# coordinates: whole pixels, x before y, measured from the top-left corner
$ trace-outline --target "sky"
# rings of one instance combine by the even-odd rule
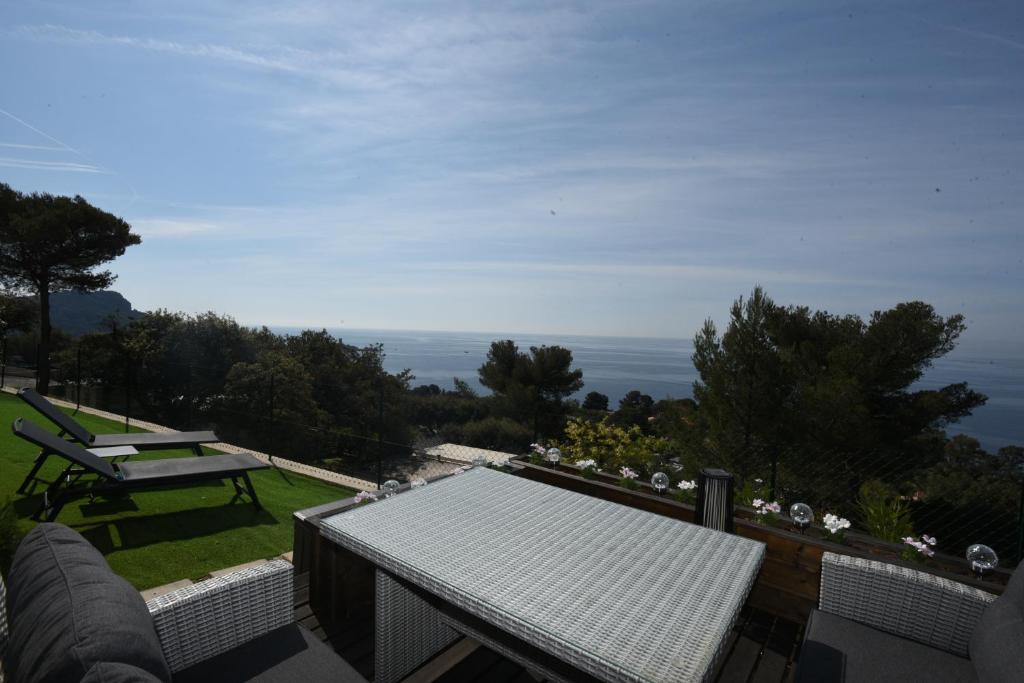
[[[863,315],[915,298],[968,318],[967,340],[1018,340],[1024,309],[1024,2],[643,2],[517,3],[165,2],[4,2],[0,12],[0,180],[21,191],[77,195],[127,220],[144,240],[112,264],[117,288],[140,310],[218,311],[247,324],[680,337],[690,339],[707,316],[724,323],[730,303],[760,283],[777,302]]]

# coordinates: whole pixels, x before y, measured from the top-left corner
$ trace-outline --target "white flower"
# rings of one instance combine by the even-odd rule
[[[685,480],[678,482],[677,487],[682,490],[686,491],[695,489],[697,485],[695,481],[691,480]]]
[[[596,460],[592,459],[583,459],[581,460],[577,460],[575,463],[576,466],[582,469],[592,468],[596,469]]]
[[[628,467],[623,466],[620,470],[620,473],[623,478],[628,479],[635,479],[639,476],[635,471]]]
[[[937,542],[936,538],[926,535],[922,535],[922,540],[927,544],[931,546],[935,546]]]
[[[764,506],[765,512],[780,513],[781,511],[781,505],[777,502],[773,502]]]
[[[765,503],[765,501],[759,498],[755,498],[752,503],[753,507],[757,508],[761,508]]]
[[[823,518],[824,528],[832,534],[835,534],[842,530],[850,528],[851,524],[847,519],[838,517],[837,515],[830,513],[826,513]]]
[[[376,500],[376,495],[368,491],[360,491],[355,497],[355,502],[358,504],[362,503],[366,501],[372,501]]]

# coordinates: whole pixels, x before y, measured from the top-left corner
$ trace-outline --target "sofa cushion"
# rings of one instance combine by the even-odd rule
[[[160,683],[158,679],[148,672],[128,664],[113,662],[100,662],[93,665],[80,683]]]
[[[172,680],[152,621],[141,595],[123,579],[112,572],[102,555],[87,541],[71,529],[59,524],[38,524],[23,540],[17,549],[8,579],[8,615],[11,632],[6,667],[9,682],[46,681],[79,681],[99,662],[133,665],[161,681]]]
[[[837,681],[849,682],[924,681],[931,683],[960,683],[978,680],[968,659],[884,632],[833,614],[814,609],[807,624],[798,660],[796,682],[801,683]]]
[[[1012,576],[1004,593],[987,607],[982,614],[969,642],[969,655],[979,679],[987,682],[1020,681],[1024,667],[1024,562],[1022,562]]]
[[[285,683],[323,681],[337,681],[341,683],[365,683],[365,679],[329,647],[316,638],[310,631],[296,624],[291,624],[279,628],[220,655],[198,663],[174,675],[175,683],[204,683],[211,680],[226,683],[249,681],[264,683]]]

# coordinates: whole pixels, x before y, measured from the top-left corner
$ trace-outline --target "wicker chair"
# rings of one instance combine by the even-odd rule
[[[946,578],[887,563],[827,553],[823,555],[819,609],[812,610],[799,657],[796,681],[930,681],[1018,681],[1024,666],[1024,571],[1017,570],[1002,598]]]
[[[9,575],[6,600],[0,603],[0,682],[5,668],[10,683],[29,683],[37,681],[132,681],[137,683],[204,681],[303,681],[328,680],[364,682],[363,678],[323,642],[293,621],[293,568],[288,562],[277,560],[204,581],[144,602],[138,592],[111,570],[100,553],[75,532],[59,524],[40,524],[22,541]],[[0,582],[0,599],[5,592]]]

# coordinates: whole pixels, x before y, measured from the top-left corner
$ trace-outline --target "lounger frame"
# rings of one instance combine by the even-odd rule
[[[86,448],[118,446],[131,446],[141,451],[148,450],[166,450],[189,449],[197,456],[203,456],[202,444],[219,442],[218,436],[213,431],[193,432],[172,432],[164,434],[142,433],[136,434],[93,434],[71,416],[62,411],[45,397],[30,388],[22,388],[17,393],[18,397],[57,426],[60,430],[58,436],[63,437],[67,436]],[[27,493],[47,458],[50,454],[45,449],[37,455],[34,465],[17,490],[19,494]],[[65,476],[69,473],[65,471],[61,476]]]
[[[55,455],[66,459],[69,463],[62,476],[50,484],[43,494],[41,505],[33,515],[34,520],[54,521],[64,506],[73,500],[86,497],[109,496],[140,491],[189,487],[202,482],[231,480],[236,492],[235,500],[247,494],[257,510],[262,508],[249,475],[249,470],[269,467],[264,464],[241,466],[235,469],[200,471],[164,476],[152,476],[135,480],[126,477],[109,462],[23,418],[17,418],[12,425],[13,434],[42,448],[44,456]],[[96,475],[92,480],[81,481],[86,474]],[[235,456],[209,456],[213,458],[232,458]]]

